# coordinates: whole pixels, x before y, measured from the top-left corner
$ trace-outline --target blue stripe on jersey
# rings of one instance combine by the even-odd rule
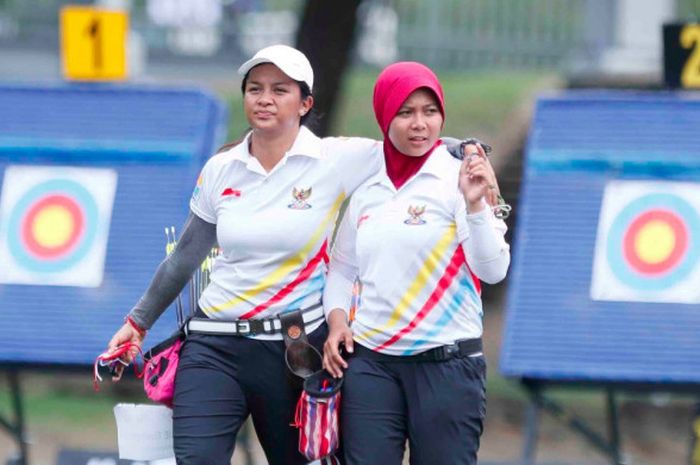
[[[422,340],[415,341],[408,349],[404,351],[402,355],[411,355],[417,353],[419,347],[425,344],[425,341],[435,336],[445,326],[452,320],[454,314],[458,311],[468,295],[474,303],[478,305],[480,317],[483,313],[481,300],[475,289],[471,276],[465,275],[460,278],[457,291],[454,295],[453,298],[441,316],[434,324],[432,329],[426,333]]]
[[[311,280],[304,290],[301,296],[296,299],[287,306],[285,308],[281,313],[283,313],[299,309],[302,302],[306,299],[311,295],[317,292],[322,291],[325,283],[325,273],[321,273]]]

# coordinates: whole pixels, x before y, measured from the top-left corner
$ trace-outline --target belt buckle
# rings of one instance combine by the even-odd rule
[[[246,336],[254,333],[252,332],[250,322],[246,321],[239,320],[237,321],[236,322],[236,330],[238,334]]]
[[[243,334],[241,335],[246,336],[251,333],[250,332],[250,323],[251,322],[238,320],[237,322],[236,320],[236,332],[238,332],[238,334]]]
[[[460,351],[459,345],[456,343],[445,345],[442,348],[440,355],[440,360],[445,361],[443,360],[448,360],[456,356]]]

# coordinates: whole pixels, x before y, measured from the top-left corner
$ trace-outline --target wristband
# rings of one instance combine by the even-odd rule
[[[124,321],[128,324],[135,330],[136,330],[142,338],[146,335],[146,329],[143,328],[136,323],[130,316],[126,316]]]

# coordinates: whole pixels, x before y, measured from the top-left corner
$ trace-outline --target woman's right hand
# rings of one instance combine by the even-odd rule
[[[111,354],[115,352],[117,348],[123,344],[128,343],[132,344],[129,350],[122,355],[121,358],[126,364],[133,362],[141,347],[145,334],[140,332],[127,322],[117,331],[111,339],[107,348],[107,352]],[[116,364],[114,375],[111,380],[116,381],[120,380],[125,366],[126,365]]]
[[[329,334],[324,345],[323,356],[323,367],[333,376],[340,379],[343,375],[343,370],[349,366],[340,353],[340,347],[343,343],[348,354],[353,352],[353,341],[352,332],[347,322],[347,315],[342,309],[338,308],[331,311],[328,317]]]
[[[484,149],[480,144],[468,144],[464,146],[464,158],[460,168],[459,183],[459,187],[463,194],[468,207],[469,212],[475,212],[480,210],[480,202],[483,197],[487,204],[492,207],[498,204],[499,189],[496,176]],[[470,204],[473,208],[469,208]]]

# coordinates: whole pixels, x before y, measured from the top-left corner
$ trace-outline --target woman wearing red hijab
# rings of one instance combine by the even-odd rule
[[[324,367],[336,377],[344,376],[341,432],[347,465],[401,465],[407,439],[409,443],[412,465],[475,464],[485,413],[485,363],[481,347],[482,325],[481,281],[493,283],[503,280],[510,262],[509,247],[503,238],[507,225],[496,217],[488,201],[497,185],[481,145],[468,145],[465,160],[453,159],[439,140],[445,117],[443,92],[436,75],[420,63],[404,62],[388,66],[378,77],[374,92],[374,112],[384,136],[384,169],[361,185],[352,197],[336,238],[324,295],[324,309],[331,329],[324,348]],[[361,288],[352,325],[348,324],[354,283]],[[338,351],[343,344],[349,356],[344,359]]]

